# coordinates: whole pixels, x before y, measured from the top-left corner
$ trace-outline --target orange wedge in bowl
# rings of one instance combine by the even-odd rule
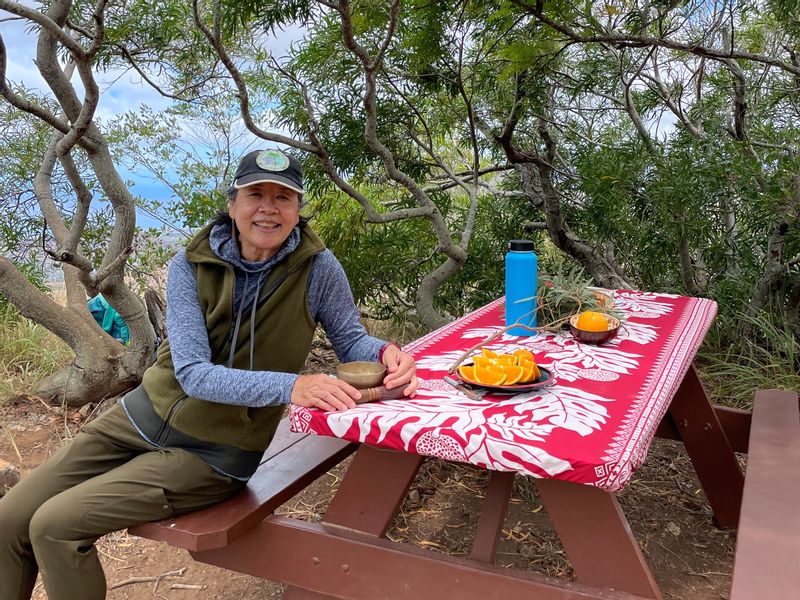
[[[497,353],[484,347],[484,348],[481,349],[483,358],[492,359],[496,358],[501,355]]]
[[[476,367],[487,368],[493,368],[495,365],[495,358],[480,356],[478,355],[473,357],[473,362]]]
[[[506,378],[503,384],[506,385],[512,385],[521,382],[526,370],[522,367],[513,365],[501,365],[502,372],[506,374]]]
[[[534,381],[538,380],[541,374],[537,364],[532,360],[520,359],[520,363],[519,366],[525,369],[526,373],[521,381],[525,382]]]
[[[521,361],[524,360],[534,361],[534,357],[533,353],[529,350],[525,349],[518,349],[513,352],[513,356],[517,357],[518,361],[518,364],[521,364]]]
[[[475,381],[475,366],[459,366],[458,369],[459,375],[464,379],[468,381]]]
[[[474,381],[481,384],[494,386],[503,385],[506,380],[506,374],[498,370],[490,368],[476,366],[474,370],[475,377]]]
[[[493,359],[496,365],[517,365],[517,357],[510,355],[500,355]]]

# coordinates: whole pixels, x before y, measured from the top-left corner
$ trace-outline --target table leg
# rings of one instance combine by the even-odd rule
[[[512,472],[503,472],[493,471],[486,490],[485,497],[471,551],[470,558],[482,562],[493,563],[499,534],[507,513],[513,489],[513,484],[516,473]]]
[[[424,459],[422,456],[371,447],[363,444],[356,453],[323,519],[322,523],[335,525],[376,536],[383,535],[397,512]],[[333,600],[333,596],[324,595],[297,587],[287,587],[282,600]]]
[[[694,366],[691,366],[675,395],[669,409],[669,413],[679,433],[713,511],[717,524],[721,527],[736,528],[738,521],[744,483],[744,476],[726,435],[700,381]]]
[[[576,574],[578,582],[587,585],[611,588],[649,598],[661,600],[662,596],[647,564],[614,495],[592,486],[551,479],[537,479],[535,483],[548,514],[559,536]]]

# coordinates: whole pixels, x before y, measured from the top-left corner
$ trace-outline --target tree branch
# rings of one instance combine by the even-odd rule
[[[687,129],[691,135],[697,139],[702,141],[707,139],[700,120],[696,123],[692,122],[680,106],[680,94],[677,103],[673,100],[672,95],[667,87],[661,78],[657,57],[657,53],[652,54],[652,59],[653,75],[643,72],[642,71],[641,76],[655,84],[655,88],[660,97],[675,116]]]
[[[650,153],[654,156],[658,156],[658,149],[646,128],[636,107],[631,94],[631,87],[636,76],[638,76],[645,64],[649,59],[655,48],[651,48],[647,56],[637,67],[633,76],[628,80],[625,79],[624,72],[624,52],[620,52],[618,56],[620,69],[619,72],[619,78],[623,86],[623,96],[625,109],[634,127]]]
[[[95,22],[95,32],[93,36],[92,43],[86,53],[86,61],[93,59],[99,51],[105,38],[104,12],[108,0],[97,0],[92,18]]]
[[[161,96],[175,100],[190,103],[190,99],[184,96],[184,94],[204,83],[209,81],[214,78],[210,76],[201,80],[201,82],[185,87],[173,94],[168,92],[163,89],[153,80],[149,77],[130,52],[126,47],[120,44],[113,44],[119,50],[123,58],[139,75],[143,80]]]
[[[57,242],[57,250],[53,252],[47,251],[50,256],[58,261],[75,267],[80,273],[81,280],[88,281],[88,275],[93,271],[93,266],[87,258],[76,252],[77,242],[70,246],[71,233],[65,224],[62,216],[53,199],[51,182],[56,159],[56,148],[61,137],[61,133],[55,132],[52,136],[44,155],[39,169],[34,178],[34,192],[45,220],[48,224]]]
[[[536,152],[532,153],[519,149],[512,141],[513,136],[520,117],[520,109],[523,98],[522,86],[523,74],[520,74],[515,80],[515,97],[508,115],[499,134],[495,133],[492,128],[485,122],[484,127],[491,138],[496,140],[504,151],[511,163],[521,163],[534,162],[540,158]]]
[[[6,49],[2,35],[0,35],[0,93],[11,105],[20,110],[38,118],[55,129],[65,134],[69,132],[70,128],[68,122],[59,119],[54,115],[40,106],[35,104],[13,92],[8,85],[6,78],[7,55]]]
[[[59,157],[62,166],[76,194],[77,201],[75,211],[69,229],[69,235],[64,242],[64,247],[71,251],[77,250],[79,244],[85,228],[92,199],[92,195],[78,171],[70,153]]]
[[[97,341],[97,325],[82,318],[70,310],[59,305],[29,282],[14,266],[8,259],[0,256],[0,293],[7,298],[20,312],[24,316],[42,325],[62,339],[77,353]]]
[[[374,58],[366,68],[370,71],[374,71],[382,62],[385,54],[393,38],[396,29],[400,8],[400,4],[399,0],[392,0],[389,21],[386,33],[377,53]]]
[[[445,180],[437,184],[438,179],[431,181],[430,184],[423,188],[426,193],[430,193],[436,191],[444,191],[451,188],[464,185],[469,182],[477,180],[482,187],[492,190],[492,193],[499,193],[480,181],[481,176],[492,173],[513,170],[513,165],[492,165],[478,170],[477,174],[471,171],[456,173],[453,174],[454,179],[450,180]]]
[[[421,208],[430,211],[428,216],[444,253],[461,264],[467,259],[464,249],[454,243],[441,214],[425,192],[414,180],[397,167],[392,153],[377,137],[377,84],[375,71],[378,65],[370,68],[371,62],[366,52],[356,41],[353,36],[349,2],[342,0],[338,10],[342,23],[344,45],[361,63],[366,86],[364,94],[364,103],[366,119],[364,137],[368,145],[382,160],[388,176],[408,190]]]
[[[313,146],[318,148],[317,155],[324,171],[337,187],[360,204],[367,215],[367,221],[373,223],[385,223],[409,218],[422,217],[431,217],[432,207],[422,207],[393,211],[382,213],[377,212],[371,200],[352,186],[339,175],[333,163],[318,134],[319,126],[314,107],[309,95],[306,85],[293,75],[274,63],[274,68],[298,87],[301,91],[308,120],[307,134]]]
[[[218,56],[230,75],[237,89],[241,114],[247,128],[260,138],[282,144],[312,153],[318,154],[319,148],[283,135],[267,132],[256,125],[252,118],[248,90],[240,72],[231,59],[220,39],[216,38],[203,22],[200,16],[198,6],[198,0],[192,0],[192,11],[195,24],[205,37]]]
[[[48,14],[43,13],[19,3],[8,0],[0,0],[0,8],[41,26],[43,30],[47,32],[56,40],[57,40],[73,54],[77,58],[84,57],[86,53],[79,43],[62,29],[62,26],[51,18]]]
[[[602,33],[596,34],[583,34],[545,15],[543,0],[536,0],[535,6],[531,6],[523,0],[512,0],[512,2],[555,30],[561,33],[571,40],[582,43],[607,43],[619,48],[628,47],[639,47],[658,46],[689,53],[702,57],[718,60],[745,60],[772,66],[800,77],[800,66],[768,56],[751,52],[732,49],[721,49],[711,48],[700,44],[683,42],[661,37],[642,35],[633,35]]]
[[[99,101],[99,88],[94,78],[90,62],[80,59],[76,61],[79,74],[85,90],[85,94],[79,115],[73,122],[71,129],[60,141],[56,150],[59,156],[67,155],[71,150],[87,132],[92,125],[95,111]]]

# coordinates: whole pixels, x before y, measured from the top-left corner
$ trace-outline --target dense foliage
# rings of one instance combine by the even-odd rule
[[[139,110],[102,125],[116,163],[132,173],[147,174],[169,186],[173,202],[136,199],[183,231],[198,226],[222,206],[233,161],[253,141],[290,147],[304,162],[308,178],[307,213],[346,267],[358,301],[379,318],[414,315],[431,328],[502,293],[502,258],[508,238],[534,238],[544,272],[580,265],[597,285],[712,296],[720,305],[719,326],[710,339],[717,352],[734,345],[743,357],[754,343],[800,369],[797,352],[784,346],[800,341],[800,164],[798,152],[800,105],[800,26],[797,2],[773,0],[734,3],[616,0],[600,3],[448,0],[444,2],[372,0],[223,1],[94,3],[51,0],[47,9],[64,5],[70,12],[62,27],[86,47],[94,42],[93,69],[133,69],[175,102],[167,113]],[[22,200],[8,231],[33,232],[39,226],[24,175],[47,142],[46,127],[29,114],[3,112],[3,135],[18,160],[2,184]],[[272,42],[285,30],[302,32],[282,56],[271,53]],[[26,236],[11,238],[2,253],[15,257]],[[85,239],[101,241],[104,229],[87,228]],[[43,132],[34,139],[14,133],[20,127]],[[76,55],[62,39],[63,55]],[[768,328],[790,336],[763,335]],[[102,6],[103,34],[96,28]],[[61,185],[57,168],[51,185]]]

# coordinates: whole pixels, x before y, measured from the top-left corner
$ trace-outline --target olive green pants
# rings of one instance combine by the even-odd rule
[[[177,448],[155,449],[138,435],[121,406],[117,405],[95,421],[15,486],[0,501],[0,600],[29,600],[39,571],[50,600],[100,600],[106,597],[106,582],[94,543],[102,535],[131,526],[188,512],[220,501],[242,490],[244,483],[219,474],[197,456]]]

